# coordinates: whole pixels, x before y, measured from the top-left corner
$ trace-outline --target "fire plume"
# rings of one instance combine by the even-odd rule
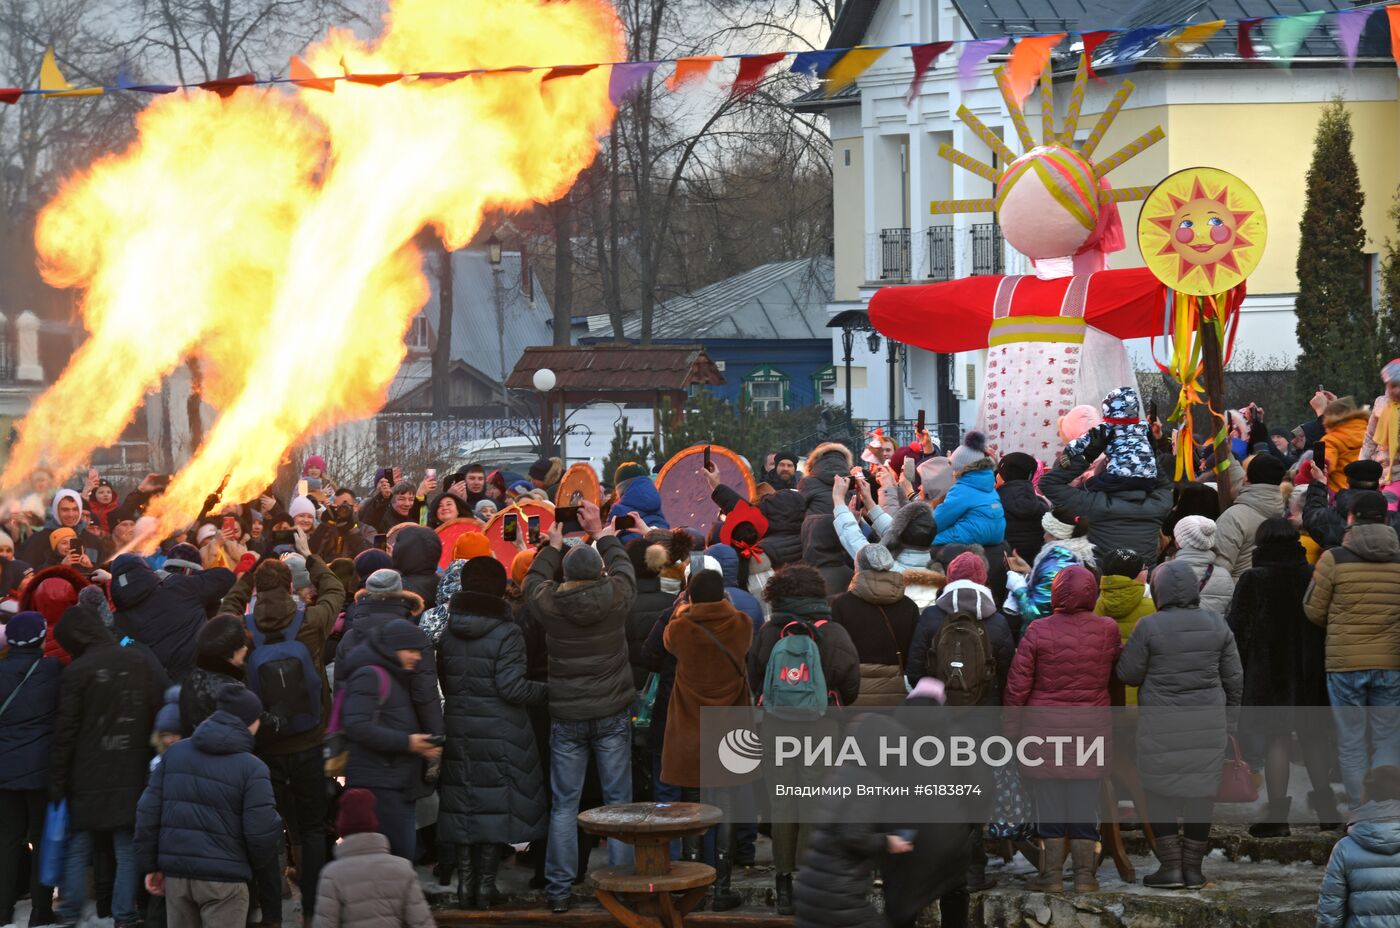
[[[225,99],[203,92],[157,99],[138,117],[136,143],[69,180],[40,216],[35,236],[44,276],[54,286],[82,288],[81,312],[90,337],[24,421],[2,481],[13,489],[40,463],[66,475],[87,460],[92,450],[115,442],[148,393],[191,354],[202,359],[206,401],[220,411],[217,423],[153,509],[163,533],[193,518],[208,493],[230,473],[225,499],[249,499],[274,480],[279,463],[294,444],[340,423],[376,413],[405,353],[404,333],[430,294],[412,238],[428,225],[454,250],[474,236],[487,210],[518,209],[559,198],[592,160],[612,118],[606,67],[543,83],[544,70],[481,75],[452,80],[406,80],[378,87],[340,80],[333,93],[242,90]],[[305,55],[316,75],[373,74],[615,60],[622,56],[621,28],[606,0],[395,0],[380,38],[368,43],[337,29]]]

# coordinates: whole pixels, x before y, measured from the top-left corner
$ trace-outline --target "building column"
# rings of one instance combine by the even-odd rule
[[[19,381],[40,382],[44,381],[44,372],[40,361],[38,340],[40,321],[33,312],[26,310],[18,316],[15,324],[16,330],[16,354],[15,379]]]

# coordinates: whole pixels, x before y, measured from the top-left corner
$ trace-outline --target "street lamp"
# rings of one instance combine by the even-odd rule
[[[488,261],[494,267],[498,267],[502,262],[502,243],[494,233],[486,242],[488,253]]]
[[[878,332],[872,331],[867,338],[867,344],[871,354],[875,354],[879,352],[881,341],[881,337]]]
[[[856,333],[872,331],[867,312],[853,309],[840,312],[827,323],[828,328],[840,328],[843,353],[842,359],[845,369],[845,400],[846,420],[848,432],[852,429],[852,395],[851,372]],[[878,350],[879,336],[872,332],[872,336],[875,340],[875,346],[872,351]]]
[[[553,444],[551,432],[552,418],[550,411],[550,394],[557,386],[557,376],[550,368],[541,368],[532,375],[532,385],[540,394],[541,401],[540,436],[540,456],[547,456]],[[563,457],[563,429],[562,422],[564,414],[563,402],[561,397],[561,411],[560,456]]]

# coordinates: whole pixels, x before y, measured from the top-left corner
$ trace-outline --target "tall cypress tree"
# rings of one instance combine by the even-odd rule
[[[1376,394],[1379,384],[1376,320],[1366,290],[1365,233],[1362,222],[1363,194],[1352,149],[1353,134],[1350,116],[1339,97],[1325,106],[1316,131],[1313,160],[1307,175],[1306,199],[1301,222],[1297,262],[1298,294],[1296,303],[1297,335],[1301,351],[1297,366],[1297,388],[1303,400],[1311,396],[1319,383],[1338,396],[1352,394],[1362,403]]]
[[[1400,358],[1400,189],[1396,195],[1388,214],[1396,237],[1387,239],[1380,284],[1381,311],[1378,336],[1379,357],[1382,363],[1395,358]]]

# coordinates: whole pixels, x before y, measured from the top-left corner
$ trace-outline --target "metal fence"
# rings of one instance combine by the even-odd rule
[[[378,446],[391,454],[414,452],[426,449],[455,449],[463,443],[528,436],[536,436],[539,428],[539,419],[525,419],[517,417],[485,417],[481,418],[435,417],[430,414],[402,413],[382,413],[375,419],[376,441]]]
[[[909,280],[911,271],[910,228],[883,228],[880,233],[880,280]]]
[[[928,228],[925,233],[927,254],[927,263],[923,273],[926,279],[937,281],[948,281],[954,277],[954,253],[953,230],[952,226],[934,226]]]
[[[977,275],[995,275],[1004,273],[1004,255],[1003,238],[999,225],[995,223],[973,224],[971,228],[973,265],[972,274]]]

